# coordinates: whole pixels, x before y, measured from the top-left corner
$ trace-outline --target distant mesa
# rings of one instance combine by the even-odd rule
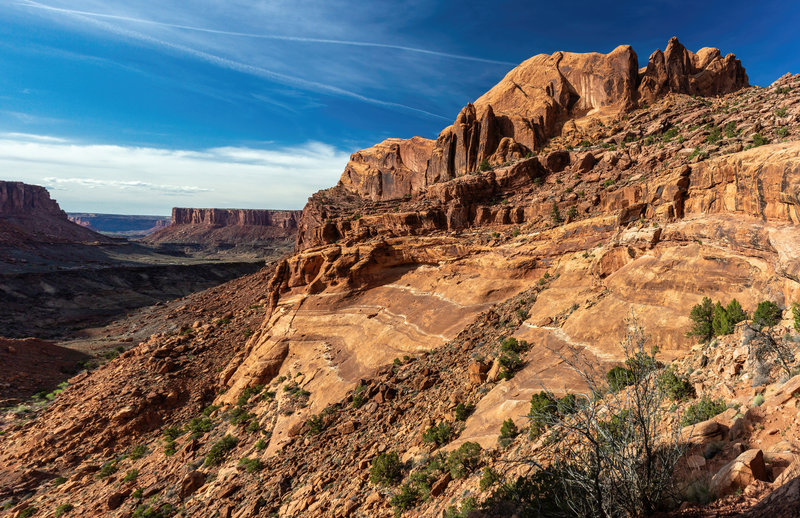
[[[146,237],[145,241],[152,243],[196,244],[217,246],[222,245],[244,245],[253,246],[266,245],[294,239],[302,211],[298,210],[193,208],[176,208],[172,209],[172,216],[170,225]]]
[[[419,137],[408,139],[389,139],[372,147],[353,153],[339,182],[346,190],[374,201],[397,199],[420,192],[428,186],[477,170],[482,161],[498,164],[521,158],[542,148],[549,139],[575,129],[577,120],[589,115],[601,117],[629,111],[671,93],[705,96],[723,95],[748,86],[748,77],[740,61],[732,54],[723,57],[718,49],[705,47],[696,53],[689,51],[673,36],[664,51],[658,50],[651,55],[646,66],[639,70],[638,57],[630,45],[621,45],[608,54],[559,52],[534,56],[514,68],[493,88],[461,110],[454,123],[443,130],[435,141]]]
[[[69,220],[77,224],[103,234],[116,237],[141,238],[168,226],[171,221],[169,217],[163,216],[137,215],[103,214],[97,213],[68,213]]]
[[[41,243],[98,243],[110,242],[110,239],[89,229],[71,222],[67,215],[51,197],[45,187],[18,182],[0,181],[0,244],[7,244],[17,246],[29,246]]]

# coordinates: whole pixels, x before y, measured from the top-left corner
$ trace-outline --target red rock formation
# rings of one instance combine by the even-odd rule
[[[649,103],[671,92],[707,96],[725,94],[747,86],[747,76],[740,62],[732,54],[723,58],[717,48],[702,48],[696,55],[686,49],[673,37],[664,53],[657,51],[652,55],[646,68],[638,71],[638,57],[629,45],[619,46],[608,54],[559,52],[534,56],[513,69],[494,87],[474,102],[464,107],[453,124],[442,131],[435,142],[419,137],[408,139],[389,139],[373,147],[353,153],[339,184],[349,191],[371,200],[392,200],[415,194],[429,186],[479,169],[484,160],[491,164],[500,164],[521,158],[540,148],[550,139],[561,134],[564,123],[590,115],[613,115],[636,108],[641,100]]]
[[[250,225],[274,227],[285,229],[293,229],[297,227],[297,220],[301,211],[260,210],[254,209],[217,209],[179,208],[172,209],[172,225],[236,226]]]
[[[106,242],[107,238],[88,229],[69,221],[67,215],[51,197],[45,187],[16,182],[0,181],[0,243],[28,247],[43,243],[90,242]]]
[[[67,219],[66,213],[61,210],[56,201],[51,198],[45,187],[17,182],[0,181],[0,216],[6,217],[15,216],[27,217],[44,216]]]
[[[172,224],[147,236],[144,240],[151,243],[173,243],[211,245],[245,245],[259,247],[275,242],[294,238],[302,211],[280,210],[223,209],[172,208]]]
[[[719,49],[706,47],[699,50],[696,54],[689,51],[674,36],[669,41],[665,51],[657,50],[650,56],[647,66],[641,73],[639,92],[642,101],[650,102],[670,92],[694,95],[711,96],[729,93],[748,86],[748,77],[739,60],[732,54],[722,57]]]

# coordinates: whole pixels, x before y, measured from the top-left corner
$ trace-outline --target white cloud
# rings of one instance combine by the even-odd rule
[[[54,190],[54,196],[66,211],[78,211],[141,214],[168,214],[172,206],[250,208],[301,209],[312,192],[335,185],[349,157],[347,153],[323,143],[311,142],[299,146],[262,149],[247,147],[223,147],[198,150],[167,149],[79,143],[45,135],[15,134],[0,134],[0,169],[4,172],[3,179],[43,185]]]

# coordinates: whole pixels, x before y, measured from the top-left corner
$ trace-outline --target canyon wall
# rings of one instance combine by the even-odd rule
[[[25,184],[21,182],[0,181],[0,217],[31,217],[44,215],[58,218],[67,219],[67,215],[60,208],[57,202],[51,198],[47,190],[43,186]]]
[[[301,211],[282,210],[237,209],[199,208],[177,208],[172,209],[172,225],[236,226],[248,225],[274,227],[289,230],[297,228],[297,224]]]

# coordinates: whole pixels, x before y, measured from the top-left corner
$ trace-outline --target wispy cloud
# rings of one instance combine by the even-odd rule
[[[302,208],[308,196],[319,189],[334,185],[350,155],[326,144],[315,142],[289,147],[220,147],[201,150],[169,149],[79,143],[47,135],[13,134],[0,134],[0,169],[7,172],[3,179],[22,181],[55,189],[55,197],[66,210],[120,213],[153,213],[168,214],[172,206],[180,205],[222,207],[294,209]]]
[[[449,121],[453,118],[424,109],[399,102],[385,100],[361,93],[351,88],[347,88],[324,82],[304,78],[216,54],[186,44],[168,40],[103,21],[99,18],[109,18],[122,21],[143,21],[139,19],[114,15],[99,16],[94,12],[55,7],[30,0],[23,0],[21,5],[32,8],[54,12],[86,21],[106,31],[117,35],[181,53],[220,67],[269,80],[299,89],[348,98],[375,105],[412,112],[445,121]],[[377,47],[412,49],[412,47],[378,44],[369,44],[365,42],[346,42],[342,40],[319,40],[319,42],[347,44]],[[446,54],[422,49],[415,49],[420,53],[427,53],[433,55],[442,55]],[[289,41],[303,41],[301,37],[275,37]],[[156,24],[171,27],[175,24]],[[179,26],[184,29],[189,27]]]
[[[171,194],[190,194],[204,192],[211,192],[213,189],[194,186],[186,186],[155,184],[147,182],[137,181],[123,181],[89,178],[69,178],[47,177],[43,179],[45,187],[57,189],[64,185],[78,186],[93,189],[107,187],[116,188],[122,190],[145,190]]]
[[[192,26],[126,16],[117,15],[72,9],[60,8],[43,4],[29,0],[23,0],[23,4],[34,8],[76,15],[130,22],[149,25],[221,35],[282,41],[365,47],[396,50],[454,59],[492,64],[516,66],[516,63],[438,51],[434,50],[401,45],[373,42],[281,35],[232,31]]]

